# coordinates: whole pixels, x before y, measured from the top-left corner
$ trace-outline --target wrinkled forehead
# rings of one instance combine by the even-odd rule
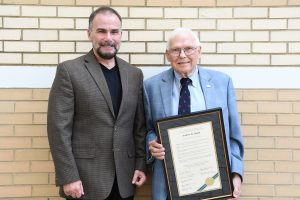
[[[194,37],[191,33],[186,32],[182,32],[175,35],[169,40],[170,48],[180,48],[190,46],[196,46],[197,44],[197,43]]]
[[[97,14],[92,22],[92,27],[95,28],[99,28],[99,27],[103,28],[107,28],[109,27],[115,29],[121,29],[121,22],[118,17],[115,14],[108,12],[104,13],[99,13]]]

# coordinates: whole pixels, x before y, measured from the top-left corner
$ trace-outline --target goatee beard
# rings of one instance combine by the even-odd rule
[[[98,48],[97,49],[97,54],[102,58],[106,60],[108,60],[114,58],[116,55],[118,50],[115,45],[109,42],[104,42],[106,43],[100,43]],[[101,49],[102,46],[109,46],[114,48],[114,52],[102,52]]]

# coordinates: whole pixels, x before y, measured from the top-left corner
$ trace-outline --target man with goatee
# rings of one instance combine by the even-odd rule
[[[122,32],[121,28],[122,20],[118,12],[109,7],[100,7],[91,14],[89,18],[88,37],[93,47],[89,53],[73,60],[66,61],[58,65],[55,79],[50,94],[48,112],[48,137],[55,167],[56,179],[56,185],[60,187],[60,195],[66,199],[113,200],[132,200],[134,195],[135,186],[140,186],[146,181],[145,170],[145,134],[146,134],[143,103],[143,76],[141,70],[133,66],[116,56],[121,40]]]

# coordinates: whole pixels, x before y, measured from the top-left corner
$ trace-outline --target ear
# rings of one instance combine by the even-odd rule
[[[202,53],[202,47],[200,45],[197,49],[198,57],[199,59],[201,57]]]
[[[166,49],[165,53],[166,59],[167,57],[168,62],[170,62],[171,57]]]
[[[87,33],[89,41],[91,41],[91,32],[88,28]]]

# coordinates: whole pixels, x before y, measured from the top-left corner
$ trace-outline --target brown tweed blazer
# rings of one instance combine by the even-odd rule
[[[122,197],[133,196],[135,187],[131,183],[135,169],[145,171],[145,137],[146,133],[145,126],[142,91],[143,77],[141,70],[132,66],[120,58],[116,58],[119,68],[122,87],[122,99],[118,116],[114,116],[112,103],[108,87],[105,78],[92,50],[87,54],[76,59],[64,62],[58,65],[55,79],[50,93],[48,109],[48,137],[52,155],[55,166],[56,178],[56,184],[59,186],[79,180],[83,181],[83,186],[85,194],[82,199],[98,200],[105,199],[110,193],[116,173],[120,193]],[[65,197],[61,189],[60,191],[61,196]]]

